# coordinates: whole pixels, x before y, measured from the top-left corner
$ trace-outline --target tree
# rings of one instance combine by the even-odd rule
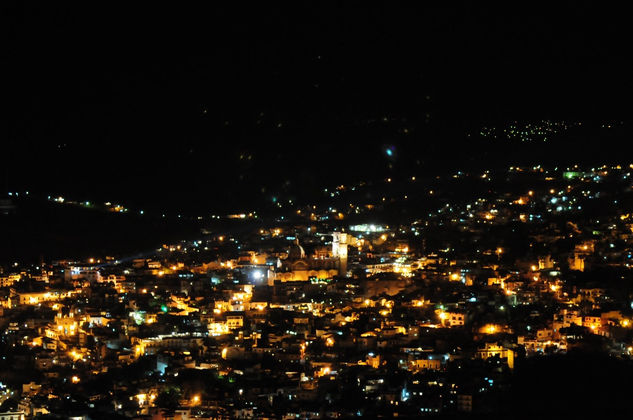
[[[156,401],[156,405],[162,408],[172,409],[176,409],[179,405],[179,401],[181,398],[181,390],[176,387],[167,387],[157,396]]]

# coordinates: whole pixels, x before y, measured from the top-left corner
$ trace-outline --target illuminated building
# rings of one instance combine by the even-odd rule
[[[380,225],[370,224],[371,225],[364,224],[360,224],[362,225],[354,225],[350,226],[350,230],[354,232],[359,232],[367,234],[374,233],[380,233],[385,231],[384,227]]]
[[[509,369],[514,369],[514,351],[510,349],[504,348],[503,346],[496,343],[485,343],[484,348],[481,348],[476,351],[475,356],[477,358],[485,360],[492,357],[497,356],[502,359],[506,358]]]
[[[320,250],[316,250],[315,254],[309,257],[306,254],[304,249],[299,243],[297,238],[293,245],[289,248],[286,259],[282,261],[280,269],[275,274],[275,279],[282,282],[299,281],[308,281],[312,279],[321,280],[327,280],[338,274],[337,266],[339,262],[339,258],[325,256]]]
[[[438,316],[440,320],[442,325],[447,326],[452,328],[455,327],[462,327],[465,325],[466,315],[460,312],[454,312],[444,311],[438,310]]]
[[[416,359],[410,360],[408,368],[413,371],[428,370],[440,370],[442,364],[439,358],[432,359],[428,358],[414,358]]]
[[[25,420],[25,412],[23,411],[9,411],[7,412],[0,412],[0,419],[5,420]]]
[[[581,257],[578,253],[574,253],[573,257],[570,257],[568,261],[570,270],[580,271],[584,271],[585,267],[585,259]]]
[[[504,331],[504,327],[499,325],[493,324],[487,324],[479,328],[479,333],[486,334],[494,334],[499,333]]]
[[[67,281],[84,279],[90,282],[101,282],[102,279],[99,270],[92,267],[73,267],[75,266],[66,268],[64,271],[65,278]]]
[[[11,300],[12,306],[19,304],[22,305],[37,305],[45,302],[56,301],[72,296],[75,292],[73,291],[57,290],[53,290],[37,292],[24,292],[11,289]]]
[[[213,322],[212,322],[208,325],[209,335],[214,336],[218,336],[228,334],[230,333],[230,330],[226,322],[219,321],[215,321]]]
[[[20,274],[10,274],[6,276],[0,276],[0,287],[9,287],[13,285],[15,283],[20,280],[21,277]]]
[[[243,316],[239,315],[228,315],[226,318],[226,323],[229,329],[235,329],[240,328],[244,325],[243,320]]]
[[[583,321],[582,326],[589,328],[591,331],[597,334],[600,330],[602,326],[602,318],[599,316],[585,316],[584,318],[583,316]]]
[[[539,258],[538,263],[538,269],[541,270],[553,269],[555,267],[555,263],[552,259],[551,256],[548,255],[542,258]]]
[[[352,237],[346,233],[338,232],[333,232],[332,251],[332,256],[339,259],[339,267],[338,274],[341,276],[347,276],[347,271],[348,245],[351,241]]]
[[[187,335],[189,334],[175,334],[169,335],[159,335],[147,338],[131,337],[132,346],[138,346],[140,354],[154,354],[163,349],[167,349],[188,350],[202,346],[204,340],[202,337]]]

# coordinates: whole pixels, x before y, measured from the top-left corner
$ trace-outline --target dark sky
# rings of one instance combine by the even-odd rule
[[[415,162],[442,143],[459,155],[466,130],[484,124],[499,124],[511,120],[560,119],[594,121],[627,118],[633,70],[630,48],[631,15],[616,7],[586,1],[508,4],[483,7],[479,3],[437,2],[425,6],[392,2],[369,6],[363,2],[303,2],[287,7],[237,2],[230,9],[213,4],[204,9],[174,3],[168,8],[100,4],[69,5],[52,2],[36,5],[15,1],[0,4],[0,26],[9,45],[3,51],[2,164],[9,176],[9,188],[160,203],[170,196],[205,208],[243,203],[242,195],[266,197],[283,189],[287,181],[296,186],[338,182],[333,173],[370,175],[394,162],[385,159],[384,148],[392,143],[400,152],[400,161]]]

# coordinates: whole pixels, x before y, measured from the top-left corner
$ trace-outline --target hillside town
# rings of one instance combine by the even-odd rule
[[[450,200],[449,190],[416,187],[418,196],[439,196],[440,207],[399,224],[379,223],[374,213],[385,200],[350,205],[348,210],[332,210],[330,206],[292,208],[292,215],[238,229],[209,232],[201,239],[164,244],[143,257],[99,256],[78,260],[42,261],[39,265],[16,262],[0,270],[0,415],[3,419],[50,418],[218,419],[229,418],[345,418],[353,416],[404,417],[458,413],[485,413],[510,385],[515,368],[531,358],[548,357],[579,351],[596,352],[627,361],[633,353],[633,220],[630,167],[606,166],[600,168],[555,170],[513,167],[505,173],[457,174],[452,177],[475,178],[487,186],[491,178],[502,179],[510,187],[493,189],[472,200]],[[353,216],[376,221],[355,223]]]

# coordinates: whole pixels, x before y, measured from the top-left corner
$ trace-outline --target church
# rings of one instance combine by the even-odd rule
[[[331,248],[324,246],[317,246],[311,254],[307,255],[298,238],[294,242],[289,248],[287,252],[288,256],[281,261],[281,267],[275,272],[275,280],[283,282],[299,281],[322,280],[332,279],[335,275],[346,275],[347,246],[347,242],[341,243],[338,233],[335,233],[335,239]]]

